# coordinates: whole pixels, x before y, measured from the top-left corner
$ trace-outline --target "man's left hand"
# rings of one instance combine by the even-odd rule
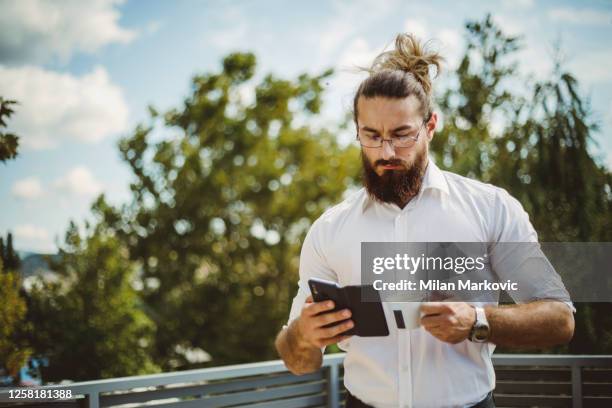
[[[427,302],[422,304],[420,309],[422,314],[421,323],[424,328],[435,337],[442,341],[455,344],[467,339],[476,319],[475,310],[472,306],[463,302]]]

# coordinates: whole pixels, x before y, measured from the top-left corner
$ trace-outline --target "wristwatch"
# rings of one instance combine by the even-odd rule
[[[490,336],[490,327],[487,320],[484,308],[476,306],[478,307],[474,307],[476,315],[476,319],[468,337],[470,341],[478,343],[483,343],[487,342]]]

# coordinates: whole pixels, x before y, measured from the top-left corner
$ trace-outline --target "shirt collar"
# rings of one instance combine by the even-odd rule
[[[421,193],[429,189],[436,189],[441,191],[448,195],[449,191],[448,183],[445,176],[431,158],[429,158],[427,167],[424,175],[420,193]],[[370,204],[377,201],[371,197],[364,188],[364,197],[362,203],[362,213],[366,210]]]

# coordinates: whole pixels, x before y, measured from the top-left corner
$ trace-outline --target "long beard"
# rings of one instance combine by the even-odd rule
[[[385,160],[380,159],[375,162],[373,166],[362,151],[361,154],[363,166],[363,180],[366,190],[372,197],[381,202],[388,203],[396,203],[401,209],[409,202],[411,198],[417,195],[420,189],[427,162],[427,155],[426,150],[417,153],[415,160],[412,166],[408,166],[405,162],[399,159]],[[385,170],[381,176],[377,174],[374,168],[379,165],[396,165],[402,167],[399,169]]]

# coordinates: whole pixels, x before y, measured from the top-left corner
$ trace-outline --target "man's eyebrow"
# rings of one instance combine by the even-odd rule
[[[392,132],[395,132],[405,130],[409,130],[414,128],[413,126],[409,125],[402,125],[392,130]],[[360,128],[364,131],[373,132],[378,132],[378,130],[365,126],[364,126]]]

